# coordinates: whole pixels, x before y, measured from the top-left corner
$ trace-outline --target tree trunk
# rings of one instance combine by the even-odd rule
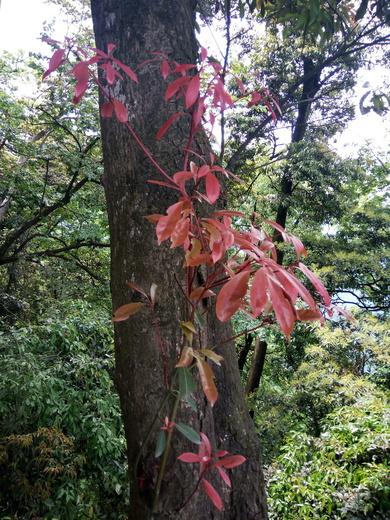
[[[251,365],[245,389],[245,394],[248,395],[258,389],[260,382],[264,366],[266,353],[267,349],[267,343],[257,338],[255,345],[255,348]]]
[[[103,119],[101,123],[105,171],[104,180],[111,236],[111,281],[113,309],[138,298],[126,285],[126,281],[132,281],[147,291],[152,283],[158,284],[156,314],[160,324],[169,374],[176,362],[182,341],[179,322],[184,316],[185,302],[175,278],[182,279],[182,254],[166,245],[158,246],[153,226],[143,218],[146,214],[165,213],[166,208],[176,200],[170,190],[146,182],[155,177],[153,167],[131,138],[125,127],[112,119]],[[201,491],[197,491],[189,502],[181,508],[197,485],[198,466],[176,461],[178,455],[185,451],[194,451],[194,446],[175,433],[167,471],[162,485],[158,512],[152,517],[158,519],[204,519],[259,520],[267,518],[263,477],[260,466],[258,441],[245,405],[233,342],[226,342],[220,351],[224,358],[223,366],[215,371],[220,398],[212,410],[201,392],[196,393],[198,410],[196,414],[181,406],[177,419],[207,434],[216,447],[245,455],[248,460],[241,466],[231,471],[232,490],[217,481],[216,486],[225,502],[225,511],[219,513]],[[152,324],[152,315],[144,310],[128,320],[115,325],[116,381],[121,401],[127,444],[131,497],[129,519],[140,520],[151,518],[150,509],[160,461],[153,456],[156,438],[165,416],[169,414],[170,407],[161,403],[165,391],[164,376],[164,358]],[[159,50],[181,63],[196,63],[197,45],[194,33],[196,0],[91,0],[97,48],[105,50],[111,41],[117,45],[115,56],[132,67],[153,57],[152,52]],[[163,99],[166,86],[159,72],[159,64],[150,64],[139,69],[139,85],[124,81],[117,87],[116,96],[128,106],[131,123],[163,167],[171,174],[183,168],[183,154],[188,134],[188,124],[184,118],[172,127],[164,140],[155,142],[156,131],[178,107],[176,102],[165,103]],[[219,343],[231,336],[231,328],[217,322],[211,311],[206,320],[205,335],[208,346]],[[138,479],[134,470],[141,445],[145,440],[156,412],[161,413],[138,463]],[[204,141],[197,146],[205,149]]]
[[[291,144],[300,142],[304,139],[307,129],[307,125],[311,110],[313,98],[316,96],[320,87],[320,77],[322,68],[319,66],[319,72],[315,73],[316,67],[312,59],[304,55],[303,60],[304,77],[308,78],[303,83],[302,91],[297,108],[297,117],[293,128],[292,135]],[[281,200],[277,209],[276,222],[283,227],[285,227],[291,202],[291,197],[293,193],[293,172],[290,164],[287,165],[282,175],[280,187],[280,194]],[[283,264],[284,252],[278,248],[277,251],[277,260],[279,264]],[[275,230],[273,237],[274,242],[281,242],[282,238],[279,232]]]

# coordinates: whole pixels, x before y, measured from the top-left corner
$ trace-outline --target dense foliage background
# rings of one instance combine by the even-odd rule
[[[283,116],[275,128],[259,107],[244,109],[227,120],[226,162],[240,171],[245,183],[230,187],[230,198],[239,209],[270,217],[284,212],[286,226],[308,244],[308,264],[321,275],[337,302],[350,304],[355,320],[333,319],[325,325],[299,325],[289,342],[273,326],[250,332],[256,324],[243,315],[235,317],[236,331],[244,334],[237,341],[243,385],[247,385],[248,404],[261,440],[268,484],[270,517],[276,520],[337,519],[387,519],[390,511],[388,398],[390,388],[389,291],[389,213],[387,184],[390,165],[389,157],[364,147],[352,158],[341,158],[329,144],[355,115],[351,95],[359,68],[380,59],[388,60],[388,50],[380,51],[383,26],[373,29],[369,40],[346,34],[344,26],[335,24],[326,37],[316,38],[331,15],[321,10],[302,40],[302,19],[271,11],[266,31],[259,36],[246,30],[238,33],[242,56],[231,66],[249,82],[266,84],[281,97]],[[109,240],[101,181],[102,171],[95,92],[76,108],[69,101],[68,78],[57,75],[44,84],[40,82],[46,57],[3,54],[0,59],[0,353],[1,364],[0,407],[0,519],[124,519],[128,498],[125,449],[118,399],[113,382],[113,347],[109,290]],[[322,78],[312,88],[313,99],[308,102],[302,77],[308,59]],[[303,115],[305,124],[301,134],[287,143],[278,142],[278,126],[297,128]],[[257,357],[255,346],[260,340],[267,351],[264,367],[253,381],[250,370]],[[206,24],[212,14],[226,20],[222,3],[203,2],[201,16]],[[383,92],[371,94],[372,105],[364,105],[382,117],[387,111],[385,85]],[[232,17],[257,11],[253,2],[231,2]],[[18,91],[21,80],[31,82],[31,96]],[[73,15],[76,2],[55,2],[63,5],[68,16]],[[386,11],[372,14],[387,24]],[[354,37],[360,49],[349,53]],[[259,2],[259,12],[274,3]],[[88,42],[88,30],[79,37]]]

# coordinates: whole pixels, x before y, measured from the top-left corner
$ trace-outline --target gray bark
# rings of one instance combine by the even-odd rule
[[[175,366],[182,341],[179,323],[185,316],[186,304],[174,278],[174,272],[181,280],[183,259],[180,252],[165,245],[158,247],[153,226],[143,218],[146,214],[163,213],[169,205],[176,201],[175,194],[168,189],[146,183],[148,179],[156,178],[153,167],[131,138],[125,127],[114,120],[101,121],[105,172],[104,181],[110,227],[112,264],[111,275],[113,309],[138,298],[125,284],[131,280],[147,290],[153,282],[158,285],[157,315],[167,351],[169,370]],[[182,451],[196,451],[196,447],[178,435],[174,435],[173,448],[162,488],[159,512],[152,518],[165,519],[208,519],[261,520],[267,518],[263,476],[260,465],[258,440],[245,405],[233,342],[227,342],[219,351],[224,357],[223,367],[215,370],[220,397],[214,408],[210,408],[201,392],[197,396],[198,410],[196,414],[181,406],[177,420],[191,424],[196,430],[205,432],[216,446],[248,457],[247,463],[231,471],[232,491],[212,478],[225,503],[225,512],[219,513],[200,490],[184,508],[179,510],[197,483],[197,466],[175,460]],[[131,508],[128,519],[139,520],[149,518],[153,491],[156,481],[159,461],[153,456],[156,437],[164,417],[169,414],[169,407],[162,408],[160,418],[141,458],[137,479],[134,472],[136,458],[164,393],[163,358],[157,342],[150,313],[144,310],[131,318],[115,325],[116,379],[124,420],[130,476]],[[97,48],[105,50],[110,41],[118,45],[114,55],[132,67],[150,58],[153,51],[163,51],[171,58],[183,63],[196,63],[197,45],[194,32],[196,2],[191,0],[91,0]],[[163,98],[167,83],[162,81],[158,63],[139,69],[139,86],[129,81],[121,83],[116,96],[128,106],[131,123],[164,168],[171,173],[183,169],[183,151],[188,137],[188,120],[183,119],[171,129],[166,139],[157,143],[154,136],[162,123],[179,108],[175,102],[165,103]],[[205,340],[209,346],[231,337],[230,326],[219,324],[211,311],[206,317]],[[202,138],[195,146],[208,152],[208,145]]]

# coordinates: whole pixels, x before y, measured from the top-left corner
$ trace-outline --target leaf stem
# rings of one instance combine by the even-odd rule
[[[167,463],[170,450],[173,433],[173,428],[168,431],[166,446],[163,455],[159,471],[155,492],[153,503],[152,511],[152,515],[157,512],[159,497],[162,483],[166,470]],[[172,410],[171,417],[168,419],[172,422],[175,422],[176,417],[180,401],[180,393],[178,392],[175,399]]]

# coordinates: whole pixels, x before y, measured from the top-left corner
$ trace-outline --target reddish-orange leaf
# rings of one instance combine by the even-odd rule
[[[209,200],[211,204],[214,204],[219,197],[221,188],[220,185],[219,181],[217,180],[216,176],[211,173],[208,173],[205,178],[206,186],[206,193]]]
[[[297,312],[297,316],[298,320],[303,321],[318,321],[316,320],[323,321],[323,318],[324,319],[321,313],[318,309],[299,309],[295,312]]]
[[[328,306],[331,304],[331,300],[328,292],[323,284],[319,278],[309,269],[304,264],[300,263],[299,262],[298,266],[301,271],[305,274],[317,291],[321,296],[323,299],[326,306]]]
[[[284,295],[283,291],[277,283],[273,280],[271,276],[268,276],[268,284],[270,295],[270,297],[275,314],[277,320],[281,329],[286,336],[289,337],[293,329],[296,318],[295,310],[293,308],[290,302]]]
[[[109,118],[112,116],[113,110],[113,106],[111,102],[106,102],[108,103],[104,103],[101,107],[101,116],[104,118]]]
[[[164,80],[167,78],[171,71],[170,70],[170,66],[168,61],[164,59],[161,64],[161,73]]]
[[[219,320],[226,323],[240,307],[247,290],[250,273],[249,271],[245,271],[236,275],[227,282],[222,288],[217,297],[216,308],[216,313]]]
[[[223,508],[223,503],[221,498],[219,494],[214,487],[207,479],[203,478],[202,481],[203,488],[205,492],[208,496],[216,508],[220,511],[222,511],[224,507]]]
[[[53,72],[63,63],[65,55],[65,50],[63,49],[57,49],[52,56],[49,62],[49,66],[48,68],[43,75],[43,79],[44,79]]]
[[[168,85],[165,95],[165,101],[167,101],[173,97],[180,89],[182,87],[190,81],[190,77],[180,77],[175,80]]]
[[[214,292],[202,286],[200,286],[193,290],[189,296],[190,300],[197,300],[201,299],[215,296]]]
[[[150,214],[152,215],[148,215],[144,216],[144,218],[153,224],[156,224],[163,216],[164,215],[156,214]]]
[[[222,241],[215,241],[212,246],[212,252],[211,257],[214,264],[218,262],[223,256],[225,253],[226,249]]]
[[[217,400],[218,396],[218,392],[214,380],[214,374],[211,368],[207,362],[199,360],[197,360],[197,364],[199,372],[202,387],[205,395],[211,406],[213,406]]]
[[[176,363],[176,368],[183,368],[188,367],[191,365],[194,358],[193,353],[193,351],[191,347],[184,347],[181,354],[180,358],[177,364]]]
[[[227,210],[218,210],[213,213],[213,216],[220,216],[235,217],[233,216],[245,217],[244,213],[240,212],[241,211]]]
[[[173,231],[171,235],[171,246],[172,248],[180,246],[184,243],[187,238],[189,233],[190,221],[188,217],[186,217],[179,220]]]
[[[113,99],[112,104],[113,102],[114,111],[117,118],[119,122],[126,123],[128,120],[128,111],[126,107],[123,103],[116,99]]]
[[[187,109],[191,107],[196,101],[199,95],[200,85],[200,78],[198,74],[196,74],[196,75],[192,77],[190,81],[186,90],[185,99],[185,105]]]
[[[160,218],[157,224],[156,228],[156,232],[159,244],[170,237],[176,226],[178,221],[180,218],[183,206],[183,200],[170,206],[167,211],[167,215]]]
[[[216,466],[221,466],[227,469],[230,469],[238,466],[242,464],[246,461],[245,457],[241,455],[230,455],[220,460],[216,463]]]
[[[136,73],[129,67],[123,63],[119,60],[114,58],[113,60],[127,75],[131,80],[138,83],[138,78]]]
[[[136,302],[132,303],[126,304],[118,308],[114,313],[114,315],[112,321],[114,322],[118,322],[127,320],[130,316],[138,312],[144,305],[144,303],[140,302]]]
[[[259,316],[264,309],[266,305],[268,299],[267,294],[267,279],[265,270],[261,267],[256,273],[253,279],[252,284],[250,295],[250,299],[252,310],[253,316],[255,317]]]
[[[184,114],[180,112],[177,112],[172,115],[159,129],[156,135],[156,139],[159,140],[162,138],[169,129],[172,124]]]
[[[199,169],[197,174],[198,178],[200,178],[206,176],[210,171],[210,166],[206,164],[203,164]]]

